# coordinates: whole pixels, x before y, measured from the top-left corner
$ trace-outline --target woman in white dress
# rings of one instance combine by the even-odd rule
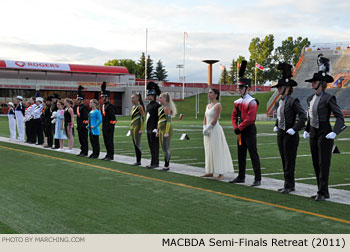
[[[218,121],[219,119],[222,107],[218,102],[220,94],[219,90],[215,89],[210,89],[208,95],[210,102],[211,103],[207,105],[203,124],[204,146],[205,150],[205,174],[201,177],[213,177],[214,173],[218,175],[217,180],[221,180],[224,178],[224,174],[234,172],[231,154],[230,153],[225,136],[222,128]]]

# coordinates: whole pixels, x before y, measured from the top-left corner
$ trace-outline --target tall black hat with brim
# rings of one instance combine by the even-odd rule
[[[77,95],[77,99],[80,100],[84,100],[85,98],[85,96],[82,92],[82,91],[84,88],[80,85],[79,84]]]
[[[278,80],[278,81],[275,85],[271,85],[271,88],[276,88],[284,86],[290,86],[292,87],[297,86],[297,82],[290,78],[292,78],[293,77],[292,72],[292,65],[289,64],[285,62],[278,64],[277,69],[281,71],[282,75],[282,78]]]
[[[305,80],[305,82],[306,82],[325,81],[327,83],[332,83],[334,80],[332,76],[330,74],[329,76],[330,68],[330,62],[328,58],[323,57],[323,54],[319,54],[318,57],[317,62],[319,69],[320,70],[316,73],[314,73],[312,78],[310,79]]]
[[[109,97],[110,95],[110,91],[106,90],[107,82],[104,81],[101,86],[101,97]]]
[[[150,81],[151,82],[147,83],[147,88],[148,92],[147,93],[147,97],[148,95],[152,95],[159,96],[161,93],[161,91],[158,85],[159,84],[154,83],[156,82]]]
[[[47,96],[45,100],[48,101],[52,101],[52,96],[48,96],[48,98]]]
[[[246,71],[247,61],[245,60],[243,60],[241,64],[241,66],[239,70],[239,78],[238,83],[237,83],[239,87],[245,87],[250,88],[251,86],[251,79],[245,78],[244,77],[245,69]]]

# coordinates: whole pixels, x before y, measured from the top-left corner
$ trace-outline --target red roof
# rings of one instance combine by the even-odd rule
[[[70,69],[70,70],[48,69],[40,69],[40,65],[45,65],[43,66],[51,65],[49,66],[55,65],[59,65],[55,63],[37,63],[36,66],[38,67],[28,68],[23,68],[23,70],[29,70],[38,71],[59,72],[61,71],[66,72],[92,73],[101,74],[129,74],[128,70],[126,67],[120,66],[101,66],[89,65],[67,64],[62,64],[60,65],[65,65],[70,67],[65,69]],[[26,65],[24,64],[26,63],[22,61],[18,61],[14,62],[18,65],[13,65],[16,67],[8,66],[7,67],[5,60],[0,60],[0,68],[15,69],[17,70],[22,68],[20,66]],[[17,64],[17,62],[19,62],[22,64]]]

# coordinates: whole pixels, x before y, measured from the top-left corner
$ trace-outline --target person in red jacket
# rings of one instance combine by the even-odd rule
[[[239,73],[238,89],[242,97],[234,102],[234,109],[232,115],[232,123],[234,131],[237,137],[239,172],[238,176],[233,180],[229,183],[244,183],[245,181],[246,162],[247,150],[248,150],[250,155],[253,168],[255,176],[252,186],[257,186],[261,185],[261,172],[260,161],[259,156],[257,150],[257,142],[256,135],[257,133],[255,123],[258,106],[258,101],[248,94],[249,92],[251,84],[251,79],[243,78],[247,62],[248,61],[242,61],[241,67]]]

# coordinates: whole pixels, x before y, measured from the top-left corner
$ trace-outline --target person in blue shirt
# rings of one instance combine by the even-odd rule
[[[90,140],[90,142],[92,146],[93,151],[89,158],[93,158],[95,159],[99,157],[100,151],[99,137],[100,133],[100,128],[99,126],[102,122],[102,117],[101,113],[97,108],[98,104],[99,104],[97,100],[95,99],[91,99],[89,105],[92,110],[89,112],[88,119],[89,124],[88,125]]]

